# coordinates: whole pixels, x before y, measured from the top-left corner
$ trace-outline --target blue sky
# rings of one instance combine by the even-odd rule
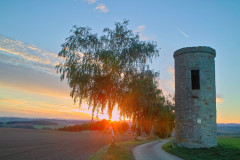
[[[92,28],[94,32],[101,34],[104,27],[113,28],[115,22],[127,19],[130,21],[129,27],[136,32],[139,32],[142,40],[152,41],[156,41],[160,49],[160,56],[150,66],[156,71],[160,71],[160,86],[166,94],[174,92],[174,79],[173,52],[179,48],[191,46],[209,46],[215,49],[217,53],[216,59],[216,81],[218,102],[217,104],[218,122],[231,122],[240,123],[240,109],[239,105],[240,89],[239,61],[240,57],[240,1],[234,0],[229,1],[223,0],[168,0],[163,1],[159,0],[122,0],[120,1],[112,0],[24,0],[20,1],[14,0],[1,0],[0,5],[0,54],[1,58],[0,63],[0,71],[1,75],[0,80],[0,116],[33,116],[40,117],[46,115],[48,109],[52,110],[51,105],[54,105],[56,110],[62,110],[57,108],[57,102],[60,100],[65,112],[49,116],[50,117],[62,117],[69,118],[74,113],[76,118],[83,115],[77,115],[73,112],[88,114],[89,112],[85,109],[79,109],[76,105],[72,105],[71,99],[67,98],[69,89],[65,83],[61,83],[56,74],[53,65],[59,60],[55,56],[60,50],[65,38],[69,36],[69,31],[73,25],[84,26],[88,26]],[[47,108],[45,113],[39,113],[32,106],[39,106]],[[20,104],[15,106],[16,112],[12,112],[11,104],[17,100]],[[49,94],[54,94],[57,93],[63,93],[58,95],[55,100],[49,98]],[[64,95],[66,99],[62,102],[60,97]],[[27,113],[20,112],[23,107]],[[49,103],[45,107],[42,103]],[[64,113],[70,114],[64,117]],[[25,96],[19,96],[25,94]]]

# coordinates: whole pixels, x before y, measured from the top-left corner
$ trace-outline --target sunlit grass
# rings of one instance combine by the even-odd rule
[[[130,141],[116,143],[115,145],[112,146],[110,145],[104,147],[99,150],[93,155],[87,160],[133,160],[134,158],[132,152],[132,148],[138,145],[149,142],[154,141],[152,140],[145,140],[141,141],[137,140],[134,140]]]

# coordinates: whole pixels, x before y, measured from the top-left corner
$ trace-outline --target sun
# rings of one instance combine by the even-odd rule
[[[112,117],[111,121],[120,121],[120,111],[116,108],[114,108],[112,113]],[[108,121],[109,117],[107,113],[107,111],[104,111],[104,113],[99,115],[99,119],[107,119]]]

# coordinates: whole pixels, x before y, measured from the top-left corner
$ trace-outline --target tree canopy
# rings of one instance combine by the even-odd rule
[[[158,89],[158,84],[156,78],[159,74],[149,70],[145,70],[140,73],[135,75],[132,80],[128,85],[128,90],[124,92],[123,96],[121,98],[119,105],[121,109],[121,114],[132,119],[133,123],[133,129],[137,131],[139,135],[142,133],[150,134],[152,132],[161,137],[169,136],[174,126],[174,105],[171,100],[170,100],[163,95],[162,90]]]
[[[128,83],[131,82],[133,76],[138,72],[145,69],[147,60],[151,61],[154,56],[158,56],[158,51],[156,42],[145,41],[141,41],[138,34],[129,29],[128,28],[128,21],[125,20],[123,23],[115,23],[115,29],[104,28],[102,36],[99,36],[95,33],[91,33],[91,28],[87,27],[80,27],[74,26],[71,31],[72,35],[70,35],[62,46],[62,50],[59,52],[58,56],[64,59],[64,62],[56,66],[58,72],[61,73],[61,80],[66,78],[71,89],[70,95],[74,98],[75,103],[78,99],[81,104],[84,99],[92,110],[92,113],[102,111],[107,107],[110,120],[111,118],[113,109],[118,103],[123,92],[128,89]]]
[[[80,27],[74,26],[71,34],[62,45],[62,49],[57,56],[62,58],[63,62],[56,66],[57,70],[61,75],[61,80],[66,79],[71,89],[71,95],[75,102],[79,101],[80,105],[84,99],[92,110],[92,117],[96,113],[103,112],[107,107],[110,120],[112,116],[113,107],[118,107],[122,116],[133,120],[133,126],[138,130],[147,133],[153,132],[160,136],[165,136],[169,134],[173,128],[174,120],[173,104],[163,96],[162,91],[158,87],[156,78],[159,74],[149,69],[146,62],[151,62],[154,57],[158,56],[157,42],[145,41],[140,40],[139,35],[128,28],[128,20],[121,23],[115,23],[115,28],[112,30],[106,27],[103,31],[103,35],[99,36],[95,33],[91,33],[91,28],[87,27]]]

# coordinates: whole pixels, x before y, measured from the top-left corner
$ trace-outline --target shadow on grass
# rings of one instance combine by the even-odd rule
[[[132,152],[132,148],[138,145],[145,143],[155,141],[153,140],[131,140],[133,141],[128,141],[116,143],[115,145],[109,145],[104,147],[99,150],[93,155],[87,160],[134,160],[134,158]]]
[[[185,160],[240,160],[240,139],[236,138],[218,138],[218,146],[216,147],[211,148],[207,149],[191,149],[183,147],[179,147],[175,146],[172,145],[173,141],[171,141],[163,146],[163,149],[168,152],[184,159]]]

